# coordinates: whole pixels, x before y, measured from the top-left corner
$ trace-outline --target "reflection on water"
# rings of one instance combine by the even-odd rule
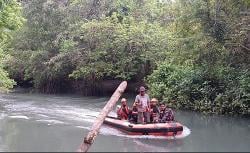
[[[13,93],[11,94],[0,94],[0,151],[76,151],[82,141],[82,138],[86,135],[92,124],[95,118],[108,99],[108,97],[84,97],[68,95],[54,95],[32,94]],[[175,138],[160,138],[152,136],[128,136],[120,131],[104,125],[100,130],[100,134],[97,138],[90,151],[120,151],[124,152],[131,151],[143,152],[152,151],[164,152],[181,151],[250,151],[250,136],[249,131],[250,125],[249,119],[237,117],[207,116],[196,113],[184,111],[177,111],[176,116],[177,120],[185,125],[183,135]],[[129,101],[133,102],[133,97],[129,97]]]

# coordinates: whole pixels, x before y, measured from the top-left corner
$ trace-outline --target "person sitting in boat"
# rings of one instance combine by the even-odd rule
[[[150,123],[150,99],[148,95],[148,94],[145,93],[145,87],[141,86],[139,90],[140,93],[136,96],[135,101],[136,102],[138,102],[138,118],[137,123],[144,124],[146,121],[146,123]]]
[[[166,103],[161,103],[160,106],[159,121],[161,123],[165,123],[169,121],[173,121],[174,119],[174,114],[171,108],[167,108],[165,104]]]
[[[133,123],[137,123],[138,117],[138,111],[137,106],[138,108],[138,102],[134,102],[134,103],[131,110],[129,121]]]
[[[150,114],[150,119],[152,123],[158,123],[159,117],[159,109],[157,105],[158,104],[158,100],[156,98],[152,98],[150,102],[150,109],[151,107]]]
[[[122,105],[121,106],[117,111],[117,115],[119,119],[123,120],[127,120],[129,115],[129,109],[127,105],[127,100],[124,98],[122,98],[121,101]]]

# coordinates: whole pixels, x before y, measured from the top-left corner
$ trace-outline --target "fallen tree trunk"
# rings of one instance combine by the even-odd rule
[[[127,86],[127,82],[125,81],[123,81],[118,87],[109,100],[98,116],[91,129],[87,136],[85,137],[78,151],[81,152],[87,152],[93,143],[95,138],[98,134],[102,124],[103,124],[105,118],[110,112],[113,108],[116,103],[119,99],[122,94],[125,90]]]

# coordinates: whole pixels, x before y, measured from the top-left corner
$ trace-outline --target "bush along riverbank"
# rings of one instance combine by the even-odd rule
[[[120,0],[113,1],[85,0],[76,0],[72,1],[66,0],[43,0],[39,1],[33,0],[17,2],[13,0],[8,2],[9,7],[6,11],[17,11],[18,17],[13,17],[10,21],[18,20],[14,26],[6,26],[9,30],[8,37],[4,37],[4,47],[0,47],[0,73],[2,72],[5,82],[0,84],[0,88],[11,88],[14,84],[13,79],[20,85],[30,86],[43,93],[58,93],[73,92],[85,95],[102,95],[112,93],[120,80],[127,80],[129,87],[128,92],[133,92],[144,82],[148,85],[151,97],[156,97],[169,103],[172,107],[221,114],[249,114],[250,94],[250,33],[249,29],[250,13],[250,5],[249,0],[224,0],[220,1],[206,0],[182,1],[184,0],[168,1],[148,0],[142,1]],[[0,40],[6,34],[6,30],[0,30]],[[0,9],[6,8],[0,5]]]
[[[205,113],[228,114],[239,114],[249,116],[250,112],[250,31],[246,29],[249,25],[250,14],[242,11],[243,7],[249,9],[249,5],[244,5],[237,2],[227,1],[219,6],[225,10],[214,10],[210,8],[211,6],[218,8],[219,3],[206,1],[209,3],[202,3],[207,7],[202,9],[188,5],[180,15],[181,20],[177,20],[173,24],[176,29],[170,36],[169,45],[170,43],[169,53],[170,57],[166,60],[159,63],[157,68],[147,79],[150,88],[151,94],[169,103],[172,107],[200,111]],[[219,15],[219,18],[213,14],[213,11]],[[226,12],[230,13],[225,16],[221,15]],[[203,4],[198,4],[195,2],[199,7]],[[233,8],[228,7],[235,4]],[[244,35],[239,35],[240,31]],[[172,40],[173,36],[177,40]],[[201,14],[201,9],[203,13]]]
[[[177,66],[167,64],[165,65],[160,65],[157,70],[154,71],[152,75],[148,77],[148,81],[150,85],[150,93],[156,97],[166,102],[171,107],[191,110],[200,111],[205,113],[228,114],[234,114],[249,115],[250,98],[249,91],[250,77],[249,73],[245,72],[241,72],[235,73],[236,69],[218,69],[214,70],[214,73],[208,72],[207,67],[203,67],[193,68],[189,67]]]

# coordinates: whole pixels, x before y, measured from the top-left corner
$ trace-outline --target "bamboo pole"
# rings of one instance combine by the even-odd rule
[[[125,90],[127,86],[127,82],[125,81],[123,81],[118,87],[109,100],[105,106],[99,114],[96,120],[93,124],[91,129],[88,134],[84,139],[78,151],[81,152],[87,152],[93,143],[95,139],[98,134],[102,124],[103,124],[105,118],[113,108],[116,103],[119,99],[122,94]]]

